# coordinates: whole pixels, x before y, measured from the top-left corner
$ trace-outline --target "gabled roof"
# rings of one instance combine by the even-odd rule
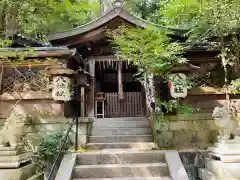
[[[40,57],[44,58],[49,57],[57,57],[70,56],[74,54],[73,52],[66,47],[32,47],[28,48],[0,48],[0,60],[2,57],[15,58],[22,56],[25,58],[35,58]]]
[[[49,41],[51,41],[63,39],[74,36],[84,34],[92,30],[97,29],[103,26],[108,23],[112,20],[118,17],[119,17],[128,22],[131,24],[144,28],[151,27],[166,31],[169,31],[173,33],[178,36],[184,35],[182,34],[186,32],[185,30],[173,29],[167,28],[147,21],[133,15],[123,8],[123,5],[118,3],[121,3],[121,1],[115,1],[115,3],[113,6],[113,8],[99,18],[93,21],[83,25],[77,27],[67,31],[52,34],[47,37]]]

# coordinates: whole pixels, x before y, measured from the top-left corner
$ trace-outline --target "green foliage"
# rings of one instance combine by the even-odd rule
[[[160,31],[153,28],[144,29],[140,28],[120,27],[117,31],[109,32],[108,31],[108,35],[112,38],[111,42],[115,45],[117,45],[116,50],[116,54],[123,59],[128,59],[131,63],[138,68],[139,74],[144,73],[152,73],[156,76],[160,76],[167,81],[169,81],[171,70],[174,67],[186,63],[187,59],[182,56],[184,50],[183,47],[176,43],[170,41],[170,39],[165,32]],[[157,103],[157,107],[161,107],[163,105],[166,107],[168,112],[170,112],[174,109],[178,110],[181,113],[193,113],[196,109],[186,106],[181,106],[178,99],[174,102],[171,101],[167,102],[161,102]],[[157,121],[162,121],[164,115],[160,109],[156,112]]]
[[[200,42],[213,41],[218,46],[221,51],[218,57],[221,59],[225,74],[224,81],[225,81],[226,99],[229,92],[230,85],[229,72],[230,69],[235,69],[235,76],[239,78],[240,68],[240,36],[239,38],[240,30],[240,5],[239,0],[169,0],[166,7],[162,12],[164,21],[169,25],[175,27],[184,27],[189,29],[189,32],[187,33],[188,41],[194,44]]]
[[[240,78],[237,79],[232,81],[229,88],[231,90],[229,91],[235,94],[240,94]]]
[[[117,45],[117,55],[123,58],[129,60],[137,67],[140,72],[151,72],[157,75],[166,76],[170,69],[176,65],[185,63],[187,60],[180,55],[183,51],[183,48],[179,45],[175,43],[170,43],[170,39],[165,32],[161,32],[161,31],[149,28],[148,29],[134,28],[126,27],[122,26],[116,31],[108,33],[112,39],[113,44]]]
[[[167,113],[171,112],[178,111],[178,113],[183,114],[189,116],[190,116],[195,112],[199,111],[201,109],[197,108],[194,108],[190,106],[185,105],[181,105],[181,103],[179,99],[176,99],[168,101],[163,101],[160,99],[158,99],[157,102],[158,107],[161,107],[163,104],[167,111]]]
[[[150,21],[156,23],[161,23],[162,16],[161,15],[159,11],[160,11],[160,9],[164,3],[158,0],[127,0],[126,3],[128,8],[131,12],[135,14],[139,17],[145,20]]]
[[[167,26],[171,26],[175,28],[183,28],[185,29],[192,28],[192,26],[197,24],[198,23],[197,18],[201,12],[203,7],[207,5],[208,0],[168,0],[165,6],[162,6],[160,12],[162,16],[162,22]]]
[[[39,169],[49,168],[51,166],[55,159],[57,154],[60,149],[60,145],[61,145],[63,140],[66,133],[64,130],[61,130],[49,135],[47,135],[41,138],[40,143],[37,148],[36,152],[34,152],[34,160],[38,166]],[[67,139],[63,150],[66,151],[70,146],[72,142],[71,143],[71,139],[70,135]]]
[[[0,25],[1,39],[4,40],[16,33],[20,33],[26,35],[39,38],[45,37],[46,33],[67,30],[82,24],[97,16],[99,11],[99,4],[97,1],[79,0],[66,0],[62,1],[56,0],[26,0],[22,1],[16,0],[1,0],[0,4],[0,21]]]

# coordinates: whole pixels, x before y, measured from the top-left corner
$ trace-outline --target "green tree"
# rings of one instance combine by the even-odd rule
[[[226,98],[229,99],[228,92],[229,94],[229,85],[231,81],[239,77],[240,71],[240,37],[239,39],[240,31],[240,5],[239,0],[174,0],[170,0],[162,12],[164,21],[169,25],[176,27],[184,27],[189,29],[188,34],[187,32],[188,41],[194,44],[200,42],[215,42],[221,52],[218,56],[221,58],[223,67],[225,71],[225,82]],[[235,73],[228,74],[233,69],[235,69]]]
[[[169,72],[171,68],[180,64],[186,63],[187,60],[182,55],[184,48],[176,43],[170,43],[170,39],[166,33],[153,28],[148,28],[148,29],[125,27],[123,26],[113,32],[109,32],[112,39],[113,44],[117,45],[117,55],[122,57],[124,59],[128,59],[137,67],[140,72],[146,72],[153,73],[156,75],[160,75],[165,77]]]
[[[22,1],[16,0],[0,0],[0,25],[1,39],[5,40],[17,33],[39,38],[44,38],[46,34],[54,32],[67,30],[82,24],[97,16],[99,11],[99,3],[96,1],[89,2],[88,0],[66,0],[62,1],[56,0],[26,0]]]
[[[156,23],[160,23],[161,21],[161,16],[160,12],[159,12],[162,5],[164,5],[163,1],[155,0],[127,0],[126,3],[128,8],[131,12],[135,14],[139,17],[145,20],[147,20]]]

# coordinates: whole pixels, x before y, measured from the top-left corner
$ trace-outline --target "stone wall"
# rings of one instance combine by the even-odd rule
[[[181,115],[171,116],[165,116],[164,121],[156,122],[155,123],[156,134],[157,138],[158,144],[161,147],[172,148],[170,147],[177,148],[181,148],[179,149],[186,148],[206,148],[215,141],[218,129],[214,122],[215,121],[211,118],[211,114],[194,114],[190,116]]]
[[[34,146],[38,144],[40,139],[44,136],[58,131],[62,129],[66,129],[69,127],[69,123],[73,120],[64,117],[64,105],[55,101],[51,99],[51,94],[46,93],[42,94],[30,93],[30,96],[28,92],[24,97],[19,98],[16,96],[12,96],[4,94],[0,96],[0,130],[2,127],[6,119],[9,115],[11,109],[18,112],[23,113],[31,114],[35,117],[32,122],[27,124],[28,128],[27,129],[27,135],[25,139],[30,143],[34,145]],[[80,124],[78,129],[78,133],[79,137],[78,139],[80,145],[85,144],[87,140],[87,135],[89,127],[89,122],[88,118],[84,118],[86,119],[79,120]],[[75,129],[75,125],[73,126],[72,135],[74,135]],[[74,138],[73,136],[73,142]]]
[[[160,147],[169,148],[176,148],[180,149],[191,148],[202,148],[200,149],[206,148],[210,146],[215,142],[218,132],[218,128],[215,123],[212,117],[212,112],[214,107],[224,105],[226,102],[224,95],[212,94],[214,95],[190,95],[182,101],[182,104],[197,108],[200,108],[200,111],[189,116],[181,114],[173,115],[169,116],[165,116],[163,121],[159,122],[159,123],[151,117],[152,129],[156,130],[155,134],[157,142]],[[240,101],[240,96],[235,95],[230,98],[235,100]],[[237,128],[237,122],[235,120],[236,126]],[[233,132],[234,135],[234,129]]]

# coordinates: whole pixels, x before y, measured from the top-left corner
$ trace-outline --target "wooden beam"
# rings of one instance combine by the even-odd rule
[[[105,37],[105,30],[104,28],[100,28],[96,30],[95,30],[83,35],[77,37],[75,36],[69,40],[67,41],[63,41],[63,45],[69,46],[73,46],[79,44],[86,43],[91,41],[95,41],[101,39]]]
[[[106,61],[110,62],[108,61],[123,61],[123,59],[119,59],[118,57],[113,55],[108,55],[110,56],[97,56],[89,57],[90,62],[91,60],[94,61],[99,62]]]
[[[81,113],[81,117],[85,117],[85,87],[81,87],[80,90],[80,97],[81,107],[80,111]]]

